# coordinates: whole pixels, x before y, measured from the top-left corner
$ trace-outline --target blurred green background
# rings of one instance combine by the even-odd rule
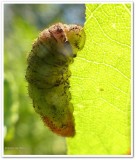
[[[38,114],[34,110],[32,106],[32,102],[28,95],[27,87],[27,83],[25,79],[25,73],[27,65],[26,62],[27,56],[30,50],[31,50],[31,46],[34,40],[38,35],[40,31],[56,22],[60,22],[68,24],[71,23],[79,24],[83,25],[85,21],[85,8],[84,4],[4,4],[4,154],[7,155],[54,155],[67,154],[66,149],[66,145],[65,138],[58,136],[53,133],[46,127],[45,127]]]

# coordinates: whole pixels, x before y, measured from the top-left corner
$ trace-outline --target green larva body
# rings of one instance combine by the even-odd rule
[[[42,31],[37,39],[34,43],[31,51],[28,57],[28,65],[26,73],[26,79],[28,82],[28,87],[29,95],[33,102],[33,106],[35,110],[42,118],[44,123],[54,132],[62,136],[71,137],[75,135],[75,127],[73,113],[73,106],[71,102],[70,103],[71,98],[71,94],[69,90],[70,85],[69,82],[69,78],[71,75],[69,68],[69,64],[73,63],[73,59],[76,55],[77,51],[83,48],[85,41],[85,35],[82,27],[78,25],[69,25],[58,23]]]

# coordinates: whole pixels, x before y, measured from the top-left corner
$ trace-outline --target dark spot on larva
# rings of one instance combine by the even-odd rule
[[[61,33],[62,32],[64,31],[60,28],[57,28],[57,32]]]
[[[60,85],[60,83],[57,83],[53,86],[56,87]]]
[[[67,126],[64,124],[62,124],[61,128],[65,128]]]
[[[65,94],[66,93],[62,93],[61,96],[64,96]]]
[[[44,90],[45,88],[37,86],[39,87],[36,87],[40,90]]]
[[[76,41],[74,44],[76,48],[80,49],[78,42]]]
[[[39,110],[42,109],[38,106],[37,106]]]
[[[60,39],[64,39],[63,40],[65,43],[66,39],[63,34],[62,36],[61,34]]]
[[[79,34],[75,34],[80,37],[82,36]]]
[[[55,105],[53,105],[51,106],[53,113],[57,110]]]
[[[79,28],[76,26],[74,28],[73,26],[70,30],[71,32],[71,30],[75,30]]]
[[[64,38],[64,42],[66,42],[66,38]]]
[[[77,54],[73,54],[74,59],[76,56],[77,58]]]
[[[49,28],[49,32],[51,36],[51,38],[52,36],[54,40],[57,41],[52,32],[52,30],[51,32]],[[50,43],[52,42],[51,40]]]

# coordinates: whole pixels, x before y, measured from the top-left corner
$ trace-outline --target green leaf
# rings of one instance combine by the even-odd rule
[[[73,65],[71,65],[71,69],[72,73],[71,82],[72,104],[73,102],[75,108],[74,112],[76,127],[76,136],[73,138],[67,138],[68,150],[68,154],[83,154],[100,155],[104,154],[107,155],[112,154],[116,155],[120,154],[130,154],[131,139],[130,138],[131,133],[130,126],[130,120],[131,116],[130,109],[131,109],[130,102],[130,95],[131,89],[130,85],[131,79],[131,10],[131,4],[86,4],[86,20],[85,27],[86,39],[86,43],[84,48],[78,55]]]

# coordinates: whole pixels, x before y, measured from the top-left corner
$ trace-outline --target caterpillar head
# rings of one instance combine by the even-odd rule
[[[66,33],[68,40],[70,43],[71,44],[74,56],[76,57],[77,52],[83,48],[85,43],[85,36],[86,38],[84,30],[81,26],[77,25],[69,25],[68,30],[67,29]]]
[[[83,48],[85,41],[85,35],[84,31],[82,27],[78,25],[68,25],[60,23],[56,23],[58,24],[53,25],[47,29],[43,31],[40,35],[40,40],[44,42],[47,46],[51,52],[52,52],[55,57],[56,60],[63,63],[69,63],[73,62],[73,58],[76,57],[77,52]]]

